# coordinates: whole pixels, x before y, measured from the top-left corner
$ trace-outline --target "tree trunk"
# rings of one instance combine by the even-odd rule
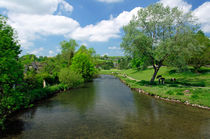
[[[154,70],[154,73],[150,81],[150,83],[154,83],[156,76],[161,66],[162,65],[158,65],[157,68],[154,64],[153,66]]]

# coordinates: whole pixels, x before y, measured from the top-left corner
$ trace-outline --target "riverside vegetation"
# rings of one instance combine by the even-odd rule
[[[122,40],[121,47],[127,56],[117,56],[113,57],[96,55],[95,50],[91,48],[87,49],[83,44],[80,48],[75,40],[64,41],[60,43],[61,47],[61,53],[53,57],[38,57],[32,54],[27,54],[20,57],[21,50],[15,33],[12,27],[8,25],[6,17],[0,16],[0,102],[0,126],[3,130],[6,119],[14,112],[23,108],[27,108],[33,106],[33,102],[49,96],[59,91],[80,87],[83,83],[91,81],[97,74],[98,69],[103,74],[107,73],[118,72],[119,77],[125,81],[133,88],[140,88],[152,94],[156,94],[163,97],[176,99],[210,107],[209,74],[209,68],[205,67],[210,64],[210,40],[199,28],[195,23],[195,19],[191,13],[184,13],[177,8],[164,7],[162,4],[158,3],[139,10],[137,16],[134,16],[128,25],[124,27],[124,34]],[[165,78],[165,84],[159,85],[156,81],[158,74]],[[170,78],[176,78],[176,82],[171,82]],[[128,76],[119,76],[125,74]],[[107,70],[115,68],[115,70]]]
[[[210,39],[201,31],[196,23],[196,20],[191,13],[184,13],[177,8],[173,8],[165,7],[161,4],[154,4],[144,8],[140,9],[127,26],[124,27],[124,35],[122,39],[121,47],[127,56],[123,59],[119,59],[116,68],[121,69],[118,73],[119,77],[127,83],[133,88],[140,88],[151,94],[154,94],[166,98],[177,99],[183,102],[202,105],[210,107],[210,89],[209,91],[210,83],[209,73],[210,69],[206,66],[210,65]],[[109,71],[104,70],[100,72],[104,74],[117,73],[111,70]],[[159,76],[165,82],[165,84],[160,84],[156,81]]]
[[[32,54],[27,54],[19,57],[20,52],[21,54],[20,46],[16,38],[13,28],[7,24],[7,20],[4,16],[0,16],[0,80],[0,130],[5,129],[5,122],[10,115],[16,111],[25,108],[32,107],[34,102],[50,96],[60,91],[80,87],[84,83],[90,81],[94,78],[97,73],[97,71],[94,65],[94,58],[95,52],[93,48],[88,49],[83,45],[76,51],[78,45],[75,40],[66,41],[60,42],[61,48],[61,53],[53,57],[38,57]]]
[[[153,69],[151,68],[139,71],[135,69],[120,70],[116,69],[106,70],[102,70],[101,69],[100,74],[112,74],[117,76],[122,80],[126,82],[131,88],[139,88],[143,90],[151,95],[155,95],[159,96],[163,98],[167,98],[175,100],[179,100],[182,102],[187,102],[191,104],[198,104],[198,105],[210,107],[210,78],[209,71],[210,73],[210,68],[201,68],[200,73],[195,73],[190,67],[188,71],[183,72],[179,72],[174,69],[175,68],[165,67],[161,67],[163,68],[159,71],[161,75],[165,78],[166,78],[165,84],[159,84],[157,79],[152,85],[150,82],[150,78],[153,73]],[[176,82],[172,82],[170,78],[176,78]]]

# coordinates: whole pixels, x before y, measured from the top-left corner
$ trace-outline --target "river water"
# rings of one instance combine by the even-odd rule
[[[8,132],[4,138],[39,139],[84,138],[88,138],[92,139],[97,138],[103,139],[104,138],[129,138],[133,139],[140,138],[171,138],[169,139],[178,138],[176,139],[185,138],[210,138],[210,111],[191,107],[180,104],[173,103],[155,99],[152,97],[137,93],[133,91],[114,77],[109,75],[101,75],[101,77],[96,79],[92,82],[85,85],[85,87],[78,89],[74,89],[68,92],[60,93],[53,97],[41,102],[35,107],[20,113],[13,117],[9,126]]]

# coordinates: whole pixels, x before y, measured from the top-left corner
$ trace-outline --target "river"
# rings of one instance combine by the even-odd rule
[[[11,122],[5,137],[3,138],[39,139],[84,138],[91,138],[89,139],[98,138],[102,139],[105,138],[136,138],[171,138],[169,139],[178,138],[176,139],[185,138],[210,138],[210,111],[192,107],[181,104],[173,103],[155,99],[155,98],[135,92],[125,85],[118,79],[113,76],[107,75],[101,75],[101,77],[96,79],[92,82],[87,84],[82,88],[69,91],[57,94],[51,98],[40,102],[35,107],[19,113],[11,118]]]

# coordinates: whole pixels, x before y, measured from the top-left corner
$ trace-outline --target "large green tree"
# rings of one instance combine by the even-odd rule
[[[94,77],[96,73],[95,65],[94,64],[92,54],[93,54],[93,50],[91,49],[86,49],[86,47],[82,45],[76,53],[72,60],[71,70],[75,71],[77,73],[81,74],[85,81],[88,82],[86,81],[91,81]]]
[[[19,59],[18,55],[21,53],[20,46],[16,38],[13,28],[9,25],[7,24],[7,20],[5,17],[1,16],[0,17],[0,94],[3,95],[10,93],[14,86],[15,85],[21,82],[23,75],[23,69],[19,60]]]
[[[184,14],[183,12],[178,10],[178,8],[173,8],[165,7],[161,4],[157,3],[141,9],[138,12],[137,17],[135,15],[128,25],[124,27],[124,32],[125,32],[121,46],[129,56],[130,55],[133,57],[140,57],[146,60],[144,63],[151,63],[154,69],[154,73],[151,79],[153,83],[159,70],[164,64],[169,64],[169,65],[181,67],[185,65],[187,60],[190,56],[192,50],[195,50],[196,42],[193,38],[194,38],[194,31],[197,27],[194,23],[193,16],[189,13]]]

